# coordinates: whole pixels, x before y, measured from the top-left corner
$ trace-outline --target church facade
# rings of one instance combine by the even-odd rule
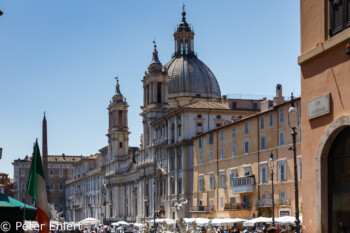
[[[193,146],[192,137],[240,119],[245,116],[258,112],[257,104],[260,100],[243,100],[229,101],[221,96],[219,84],[213,73],[197,56],[194,50],[194,32],[186,21],[186,13],[182,11],[182,20],[174,34],[175,52],[170,61],[164,65],[159,61],[157,48],[155,44],[151,62],[142,80],[143,88],[143,102],[141,115],[143,119],[143,131],[140,148],[129,147],[128,135],[130,134],[128,126],[128,105],[125,98],[121,93],[120,86],[117,80],[116,91],[108,107],[109,115],[108,146],[100,150],[102,158],[102,184],[103,205],[101,211],[106,223],[122,220],[132,222],[145,222],[159,217],[176,219],[174,204],[180,202],[189,201],[184,210],[185,217],[190,217],[190,209],[192,205],[193,181]],[[230,107],[229,103],[235,102],[235,107]],[[245,108],[236,108],[241,104]]]

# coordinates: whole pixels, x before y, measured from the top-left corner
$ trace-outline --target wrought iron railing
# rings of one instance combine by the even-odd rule
[[[213,212],[215,211],[215,207],[213,206],[192,206],[190,210],[190,212]]]
[[[226,211],[237,210],[250,210],[251,208],[251,203],[226,203],[224,207],[225,212]]]

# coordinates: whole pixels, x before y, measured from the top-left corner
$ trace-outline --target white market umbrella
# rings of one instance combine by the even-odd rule
[[[294,224],[296,219],[294,216],[282,216],[284,217],[279,217],[275,218],[275,222],[277,223],[284,224]],[[299,218],[299,219],[302,223],[302,218],[300,217]],[[272,223],[272,220],[271,221]]]
[[[92,218],[88,218],[81,220],[80,223],[85,224],[98,224],[100,221],[98,219]]]
[[[197,226],[204,226],[208,225],[208,224],[210,220],[206,218],[196,218],[195,223],[196,221]]]
[[[255,218],[244,222],[243,225],[244,226],[253,226],[257,223],[264,223],[271,222],[272,220],[271,218],[261,217],[257,217],[259,218]]]
[[[144,224],[138,223],[133,223],[133,226],[140,228],[143,228],[144,226]]]
[[[236,223],[248,221],[243,219],[237,218],[221,218],[223,219],[218,218],[214,218],[213,220],[212,218],[212,222],[213,226],[232,226]]]
[[[110,225],[116,226],[120,226],[125,225],[127,226],[130,225],[130,224],[124,221],[117,221],[119,222],[115,222]]]

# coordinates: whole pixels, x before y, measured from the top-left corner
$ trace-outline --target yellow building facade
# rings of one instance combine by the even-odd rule
[[[204,133],[193,138],[194,147],[193,197],[191,211],[193,217],[234,218],[251,218],[261,216],[272,216],[272,199],[271,168],[274,172],[274,191],[275,217],[287,215],[294,215],[295,208],[294,177],[294,161],[293,157],[291,129],[288,124],[288,110],[292,104],[283,101],[265,109],[262,107],[262,112],[213,130]],[[298,124],[296,145],[299,191],[302,187],[301,158],[300,149],[301,135],[300,124]],[[298,112],[298,122],[300,122],[300,97],[294,101]],[[302,209],[302,201],[299,196],[299,209]],[[269,162],[271,154],[273,154],[273,161]]]

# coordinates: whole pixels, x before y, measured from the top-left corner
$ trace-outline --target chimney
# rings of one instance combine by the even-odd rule
[[[277,84],[276,89],[276,95],[273,100],[273,106],[274,106],[284,103],[284,97],[282,95],[282,86],[281,84]]]
[[[260,103],[260,111],[263,112],[267,111],[269,108],[269,101],[265,96]]]

